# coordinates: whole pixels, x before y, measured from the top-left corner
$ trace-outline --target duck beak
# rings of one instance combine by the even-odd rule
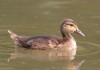
[[[76,33],[84,37],[85,37],[84,33],[82,33],[82,30],[81,32],[78,28],[75,32]]]

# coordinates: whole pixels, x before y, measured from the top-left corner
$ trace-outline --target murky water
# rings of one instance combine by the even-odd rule
[[[98,0],[0,0],[0,70],[100,70],[100,22],[100,1]],[[58,51],[54,52],[56,51],[33,51],[20,48],[14,48],[16,47],[11,40],[7,32],[8,28],[9,29],[15,32],[20,35],[32,36],[41,35],[51,35],[60,37],[61,35],[59,29],[60,23],[63,18],[70,18],[74,19],[77,23],[79,27],[86,35],[86,37],[85,38],[78,36],[80,35],[73,34],[77,42],[78,46],[77,54],[75,59],[72,61],[67,60],[67,57],[59,55],[62,54],[64,54],[64,52]],[[52,55],[53,53],[53,57]]]

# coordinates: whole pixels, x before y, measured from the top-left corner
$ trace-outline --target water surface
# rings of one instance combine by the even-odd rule
[[[100,20],[100,1],[98,0],[54,0],[10,0],[0,0],[0,70],[100,70],[100,22],[99,24]],[[64,56],[57,55],[51,56],[47,56],[52,54],[51,51],[34,51],[23,49],[16,48],[16,47],[11,40],[7,32],[8,28],[9,29],[15,32],[20,35],[32,36],[41,35],[51,35],[59,37],[61,37],[61,35],[59,30],[60,22],[65,18],[70,18],[74,19],[77,23],[80,29],[81,30],[85,33],[86,37],[85,38],[78,36],[80,35],[73,34],[77,42],[78,46],[77,54],[75,59],[72,61],[66,60],[68,59]],[[64,54],[64,52],[57,51],[57,52],[52,51],[53,53],[57,53]]]

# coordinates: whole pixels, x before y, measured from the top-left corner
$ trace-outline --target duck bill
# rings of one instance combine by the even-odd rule
[[[74,32],[80,35],[85,37],[84,33],[81,33],[83,32],[78,29]]]

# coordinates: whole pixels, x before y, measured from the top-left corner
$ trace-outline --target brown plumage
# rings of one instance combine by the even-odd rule
[[[70,33],[77,33],[83,36],[85,36],[78,28],[74,20],[70,19],[64,19],[62,22],[60,29],[61,30],[62,38],[62,39],[56,37],[50,36],[41,36],[31,37],[29,38],[24,36],[20,36],[16,34],[9,30],[8,29],[8,33],[9,33],[11,38],[17,46],[20,46],[25,48],[34,49],[44,49],[57,48],[61,48],[59,47],[70,49],[76,49],[77,48],[76,43],[76,42],[73,37],[72,37]]]

